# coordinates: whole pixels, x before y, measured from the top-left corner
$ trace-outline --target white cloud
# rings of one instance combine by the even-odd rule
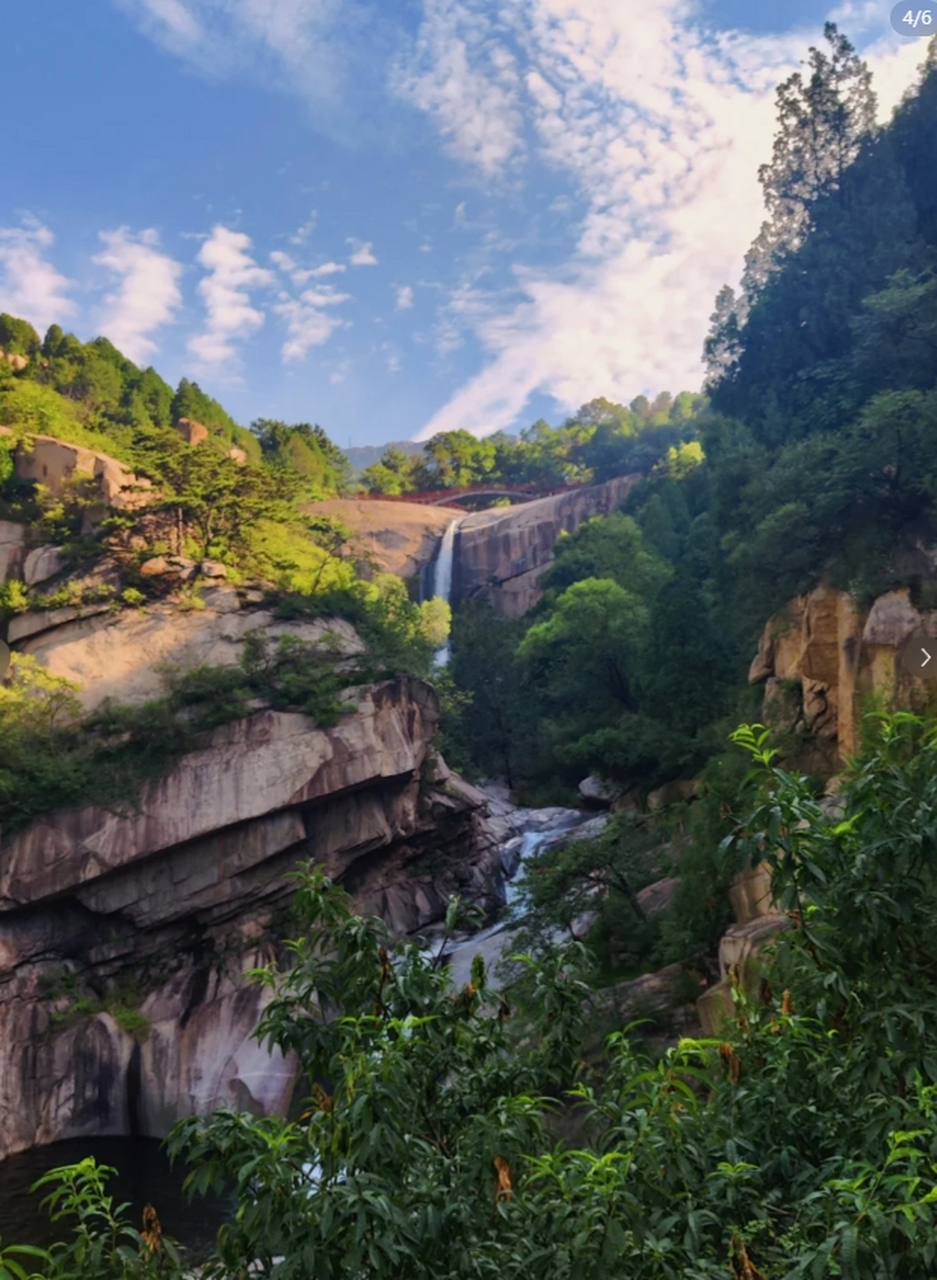
[[[205,330],[190,340],[188,349],[205,365],[220,365],[232,359],[236,353],[235,342],[248,336],[264,323],[264,313],[252,305],[250,290],[271,285],[275,280],[273,273],[259,266],[249,254],[253,244],[248,236],[219,224],[214,227],[198,253],[197,260],[207,273],[198,286],[207,313]]]
[[[523,152],[523,120],[518,72],[515,57],[486,13],[457,0],[424,0],[424,17],[411,53],[391,70],[391,87],[398,96],[433,117],[449,153],[459,160],[477,167],[488,180],[501,175],[507,162]]]
[[[182,52],[198,44],[204,37],[204,32],[189,7],[181,0],[117,0],[120,6],[136,16],[146,31],[167,45],[175,52]]]
[[[329,261],[311,270],[307,273],[309,278],[318,278],[347,271],[346,265],[332,261]]]
[[[310,106],[316,126],[338,137],[347,134],[349,117],[359,115],[358,132],[367,127],[366,92],[369,82],[360,65],[372,56],[367,41],[372,27],[357,0],[114,0],[137,24],[146,35],[213,81],[246,75],[272,91],[293,93]],[[342,92],[347,85],[354,85],[355,94]]]
[[[313,268],[302,267],[288,254],[279,250],[270,253],[270,260],[283,272],[288,275],[295,285],[302,286],[312,280],[347,271],[346,265],[330,261]]]
[[[150,334],[172,320],[182,301],[179,283],[183,269],[181,264],[159,250],[159,233],[153,229],[144,230],[135,238],[126,226],[99,234],[105,248],[92,261],[107,268],[119,278],[118,286],[104,297],[104,308],[100,321],[102,331],[130,360],[140,364],[159,349]]]
[[[414,300],[414,290],[410,285],[398,288],[396,294],[396,310],[406,310],[412,308]]]
[[[273,310],[285,319],[287,326],[287,339],[280,351],[285,362],[302,359],[311,347],[324,344],[336,329],[348,323],[330,313],[327,309],[350,300],[351,295],[338,293],[328,285],[306,290],[294,299],[283,293]]]
[[[451,351],[473,335],[487,363],[427,424],[424,434],[458,426],[482,433],[513,424],[531,395],[545,392],[569,410],[598,394],[629,400],[636,392],[700,385],[700,352],[717,290],[740,276],[743,255],[764,216],[756,169],[770,156],[774,127],[774,88],[821,37],[818,25],[764,37],[706,26],[702,0],[645,0],[640,6],[603,0],[420,0],[420,23],[414,38],[405,34],[387,5],[365,10],[360,0],[117,0],[151,36],[212,78],[248,73],[276,90],[294,93],[313,108],[318,127],[343,111],[389,118],[389,100],[374,104],[382,82],[393,100],[423,112],[446,152],[491,190],[544,198],[556,250],[551,265],[539,265],[524,241],[479,241],[479,257],[510,267],[510,287],[499,291],[469,274],[440,310],[435,331],[437,351]],[[925,53],[926,41],[903,41],[886,27],[888,6],[868,0],[843,0],[835,16],[871,58],[883,118],[899,99]],[[287,298],[298,336],[308,318],[309,347],[336,317],[330,308],[304,302]],[[291,267],[275,263],[298,291],[346,264],[309,268],[290,259]],[[454,216],[463,246],[480,233],[459,205]],[[376,261],[370,245],[350,239],[352,267]],[[376,68],[389,49],[398,49],[385,79]],[[290,236],[290,246],[312,234],[311,219]],[[235,329],[218,329],[220,347],[230,351]],[[446,241],[437,236],[434,261],[445,258]],[[248,330],[261,321],[247,299]],[[427,231],[419,251],[432,251]],[[210,328],[199,342],[211,349]]]
[[[372,250],[372,244],[368,242],[363,242],[354,237],[348,237],[345,242],[352,246],[352,252],[349,256],[349,262],[354,266],[375,265],[379,262]]]
[[[285,296],[274,307],[274,311],[287,322],[287,340],[282,344],[283,361],[301,360],[310,347],[319,347],[331,337],[335,330],[349,322],[331,314],[324,308],[337,306],[339,302],[347,302],[352,295],[348,293],[335,293],[327,286],[320,289],[306,289],[297,299]]]
[[[0,309],[30,322],[42,334],[52,323],[61,322],[76,312],[76,305],[66,294],[74,285],[47,260],[47,252],[55,242],[53,233],[32,216],[26,216],[20,227],[0,228]]]
[[[297,265],[290,255],[283,251],[278,250],[270,252],[269,258],[279,270],[291,275],[297,271]]]
[[[296,245],[300,245],[306,242],[315,229],[317,222],[317,210],[312,210],[306,222],[299,227],[296,232],[289,236],[290,243]]]
[[[457,345],[459,332],[473,332],[489,356],[484,368],[457,391],[420,431],[418,438],[461,427],[482,435],[513,424],[533,393],[548,393],[567,411],[599,394],[626,401],[639,392],[699,387],[702,373],[700,353],[717,289],[739,278],[743,256],[764,216],[756,169],[770,154],[774,128],[774,87],[817,40],[814,32],[765,37],[707,31],[690,23],[684,0],[645,0],[640,18],[602,0],[515,0],[499,12],[511,16],[517,46],[523,49],[524,110],[538,158],[567,177],[577,200],[585,205],[573,254],[553,269],[513,263],[514,287],[497,295],[463,284],[443,312],[441,337],[448,351]],[[905,85],[913,76],[906,49],[883,48],[875,70]],[[444,139],[450,126],[445,112],[429,99],[426,105]],[[461,8],[476,14],[482,0],[461,0]]]

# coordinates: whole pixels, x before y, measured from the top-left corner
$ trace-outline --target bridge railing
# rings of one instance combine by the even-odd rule
[[[399,495],[389,495],[377,493],[361,493],[355,496],[361,499],[413,503],[424,505],[445,505],[464,497],[517,497],[529,500],[565,493],[582,487],[576,484],[561,485],[549,487],[533,484],[528,485],[512,486],[483,485],[451,489],[407,493]]]

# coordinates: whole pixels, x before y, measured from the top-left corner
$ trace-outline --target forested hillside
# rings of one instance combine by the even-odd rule
[[[555,428],[541,418],[514,438],[501,431],[481,438],[465,430],[441,433],[428,440],[419,454],[390,444],[378,461],[363,469],[359,481],[370,493],[393,496],[428,490],[457,489],[477,485],[535,486],[544,490],[556,486],[598,483],[616,476],[635,471],[648,472],[667,455],[697,457],[693,450],[698,416],[705,401],[702,395],[683,392],[675,397],[664,391],[653,402],[641,394],[626,407],[601,397],[591,401]]]
[[[105,715],[83,715],[72,684],[47,674],[30,655],[14,653],[10,677],[0,691],[0,825],[6,834],[39,815],[78,803],[124,804],[148,780],[164,772],[211,728],[240,717],[252,699],[313,715],[322,725],[335,721],[338,690],[401,670],[425,674],[449,624],[446,606],[410,602],[404,582],[390,574],[362,573],[346,549],[348,530],[338,521],[307,511],[310,502],[345,490],[349,473],[348,462],[319,426],[262,419],[242,428],[193,382],[183,379],[174,392],[153,369],[139,370],[102,337],[85,344],[53,325],[42,342],[28,322],[3,314],[0,321],[0,515],[24,541],[22,551],[48,554],[51,570],[27,581],[13,574],[0,586],[0,624],[41,630],[46,621],[159,607],[180,612],[206,609],[205,594],[223,582],[234,606],[262,604],[280,618],[339,617],[354,623],[367,651],[336,673],[334,656],[306,645],[255,646],[241,667],[168,675],[165,696],[135,710],[115,705]],[[14,459],[32,456],[42,435],[89,450],[81,467],[63,471],[64,450],[52,443],[33,475],[23,476]],[[102,498],[102,475],[121,491]],[[43,481],[44,466],[57,473]]]

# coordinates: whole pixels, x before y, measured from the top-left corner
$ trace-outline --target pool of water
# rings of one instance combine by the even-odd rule
[[[155,1207],[165,1232],[188,1247],[196,1260],[204,1260],[211,1252],[218,1227],[234,1214],[234,1197],[197,1196],[190,1201],[181,1190],[187,1167],[179,1160],[172,1169],[161,1142],[157,1139],[118,1137],[99,1137],[68,1140],[35,1148],[0,1160],[0,1237],[6,1243],[25,1243],[43,1246],[68,1237],[66,1224],[53,1225],[39,1205],[49,1189],[31,1193],[30,1186],[47,1171],[91,1156],[118,1171],[106,1187],[116,1206],[126,1201],[130,1204],[127,1215],[132,1226],[141,1229],[143,1205],[150,1203]]]

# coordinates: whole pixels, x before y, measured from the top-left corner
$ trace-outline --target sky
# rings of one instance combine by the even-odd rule
[[[639,394],[700,389],[702,345],[718,288],[739,282],[743,256],[763,217],[757,167],[771,155],[775,87],[821,39],[824,20],[835,19],[872,66],[883,120],[916,78],[926,41],[899,38],[889,26],[889,5],[852,0],[835,8],[809,0],[171,0],[0,0],[5,46],[0,115],[7,123],[0,194],[0,309],[28,318],[41,333],[54,321],[86,340],[103,333],[140,366],[151,364],[170,382],[193,378],[245,425],[259,417],[320,423],[341,447],[428,436],[439,430],[516,431],[542,416],[555,423],[597,395],[626,403]]]

